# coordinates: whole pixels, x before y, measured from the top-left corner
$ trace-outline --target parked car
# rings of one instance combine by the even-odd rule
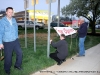
[[[96,25],[95,26],[96,29],[100,29],[100,24],[98,24]]]
[[[35,26],[36,30],[40,29],[44,29],[44,24],[39,22],[35,22]],[[34,26],[34,22],[32,21],[26,21],[26,24],[27,28],[33,28]],[[17,22],[18,26],[18,27],[25,28],[25,21],[19,21]]]
[[[57,27],[58,23],[56,22],[51,22],[50,25],[52,27]],[[59,23],[59,27],[66,27],[63,23]]]
[[[36,22],[44,25],[46,25],[42,22]]]

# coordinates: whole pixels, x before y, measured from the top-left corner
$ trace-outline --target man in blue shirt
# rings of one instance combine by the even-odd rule
[[[0,49],[4,49],[4,69],[7,74],[8,75],[10,75],[10,70],[12,63],[12,55],[13,49],[15,51],[16,55],[16,62],[14,66],[14,68],[21,70],[22,58],[22,52],[18,38],[18,26],[15,19],[11,16],[13,16],[13,8],[12,7],[8,7],[7,9],[6,7],[6,16],[4,17],[0,20]]]
[[[85,56],[85,52],[84,43],[87,33],[88,23],[85,22],[84,18],[80,18],[80,26],[77,32],[78,32],[79,42],[79,55],[78,53],[77,57],[84,56]]]

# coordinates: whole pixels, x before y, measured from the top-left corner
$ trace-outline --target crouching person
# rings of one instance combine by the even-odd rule
[[[55,43],[51,40],[50,39],[50,43],[54,48],[58,49],[53,53],[50,53],[50,57],[56,61],[57,63],[57,65],[61,65],[62,63],[63,62],[64,62],[68,54],[68,45],[65,39],[65,35],[63,34],[60,35],[60,40],[59,41]]]

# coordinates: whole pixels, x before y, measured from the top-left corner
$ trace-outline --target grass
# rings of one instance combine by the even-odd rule
[[[22,68],[23,66],[23,71],[18,71],[13,68],[15,61],[16,56],[14,52],[13,54],[11,71],[11,75],[29,75],[35,72],[46,68],[52,65],[56,64],[57,63],[53,60],[49,58],[47,58],[47,32],[46,28],[45,30],[40,30],[36,31],[36,45],[37,45],[36,49],[37,49],[36,53],[34,52],[33,37],[33,31],[32,29],[28,29],[28,48],[24,48],[24,32],[23,30],[19,30],[19,33],[20,41],[23,53],[23,61]],[[70,49],[71,39],[69,35],[67,38],[66,36],[66,41],[68,42],[69,52],[69,57],[77,53],[78,51],[78,39],[76,38],[72,38],[72,46]],[[90,36],[88,35],[85,42],[85,48],[88,49],[91,47],[92,47],[98,44],[99,42],[100,44],[100,37],[98,36]],[[60,38],[55,35],[57,35],[55,31],[56,30],[51,30],[51,37],[54,41],[58,41],[59,39]],[[4,61],[0,61],[0,75],[5,75],[3,67]],[[50,46],[50,51],[52,52],[56,51],[51,47]]]

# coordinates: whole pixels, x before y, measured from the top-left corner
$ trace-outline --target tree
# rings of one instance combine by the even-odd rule
[[[0,10],[0,18],[4,16],[5,16],[5,10]]]
[[[70,0],[70,4],[65,6],[61,9],[62,13],[62,14],[66,16],[67,15],[75,15],[76,14],[79,18],[79,16],[83,16],[84,17],[90,21],[90,27],[92,31],[92,34],[95,34],[96,33],[95,28],[95,24],[96,20],[100,18],[100,0]]]
[[[0,14],[4,14],[5,12],[5,10],[0,10]]]

